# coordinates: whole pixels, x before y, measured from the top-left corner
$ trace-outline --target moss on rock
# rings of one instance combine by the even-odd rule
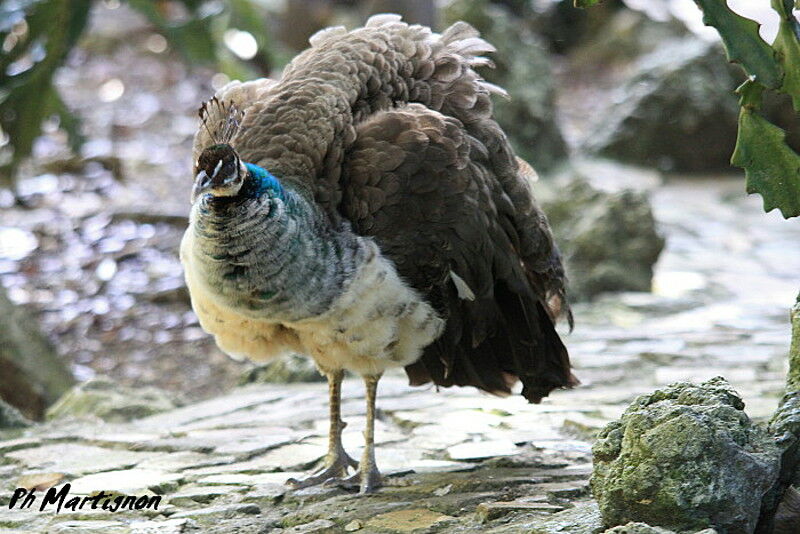
[[[290,354],[268,363],[255,365],[244,373],[239,381],[240,385],[249,384],[315,382],[325,382],[326,378],[318,370],[310,358],[299,354]]]
[[[593,449],[595,464],[590,486],[598,501],[605,525],[611,527],[640,520],[651,525],[678,530],[694,530],[713,527],[730,534],[748,534],[753,531],[759,516],[762,498],[778,478],[779,452],[769,436],[759,427],[753,424],[743,411],[744,403],[727,381],[719,377],[702,384],[678,383],[639,398],[628,408],[619,421],[613,422],[604,429]]]
[[[796,303],[791,312],[792,332],[792,339],[789,359],[790,365],[790,369],[787,381],[787,386],[789,391],[800,391],[800,293]]]
[[[31,422],[24,417],[18,410],[0,399],[0,429],[19,428],[30,426]]]
[[[109,422],[122,422],[145,417],[175,408],[177,404],[171,397],[164,392],[154,388],[132,388],[124,387],[107,378],[99,377],[76,386],[70,390],[48,409],[47,418],[51,420],[66,417],[77,417],[94,416]]]
[[[552,226],[567,265],[571,294],[578,298],[589,298],[604,292],[619,291],[650,291],[654,266],[664,246],[664,240],[658,233],[650,204],[645,193],[627,189],[615,192],[600,191],[579,175],[555,188],[548,183],[537,183],[536,192]]]

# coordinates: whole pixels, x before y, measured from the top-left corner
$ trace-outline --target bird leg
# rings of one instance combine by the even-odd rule
[[[342,431],[346,424],[342,421],[340,412],[341,398],[341,385],[344,374],[343,370],[325,373],[328,380],[329,392],[330,423],[328,451],[323,467],[318,471],[301,480],[291,478],[285,483],[295,489],[300,489],[321,484],[332,479],[340,479],[346,476],[349,468],[356,468],[359,464],[347,454],[343,447],[341,439]]]
[[[374,435],[375,407],[377,384],[382,375],[363,376],[366,388],[367,411],[366,418],[366,426],[364,434],[365,446],[358,469],[352,476],[342,480],[342,484],[348,486],[358,486],[362,494],[372,493],[383,484],[382,476],[376,466],[374,450]]]

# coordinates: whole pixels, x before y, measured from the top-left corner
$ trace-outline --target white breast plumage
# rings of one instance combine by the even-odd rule
[[[436,339],[444,330],[444,320],[411,288],[400,279],[392,262],[383,256],[374,241],[363,239],[368,253],[343,292],[327,311],[317,316],[293,322],[283,322],[267,318],[254,318],[232,308],[206,284],[192,262],[186,260],[192,253],[195,239],[191,227],[184,236],[181,246],[181,254],[193,307],[204,330],[215,336],[218,346],[231,357],[265,361],[288,352],[304,353],[312,357],[320,369],[326,371],[345,369],[364,375],[378,375],[388,368],[405,366],[417,360],[425,347]]]

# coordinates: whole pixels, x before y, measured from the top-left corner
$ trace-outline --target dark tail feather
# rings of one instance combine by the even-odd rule
[[[538,403],[554,389],[563,388],[569,388],[577,386],[581,382],[571,373],[568,353],[559,336],[549,315],[541,304],[537,303],[540,313],[540,324],[542,328],[538,354],[539,369],[535,375],[520,375],[523,385],[522,395],[529,401],[533,403]]]
[[[523,382],[522,395],[530,402],[538,403],[554,389],[573,387],[579,383],[570,370],[568,353],[555,330],[554,323],[544,305],[532,295],[520,295],[500,283],[495,287],[497,318],[492,334],[473,347],[467,313],[460,314],[461,325],[449,324],[442,337],[426,349],[420,360],[406,367],[411,385],[420,385],[431,381],[440,386],[473,386],[493,394],[504,395],[510,393],[510,386],[516,377]],[[446,373],[443,361],[453,362],[450,372]]]

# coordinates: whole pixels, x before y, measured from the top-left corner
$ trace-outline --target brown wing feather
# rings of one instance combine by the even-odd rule
[[[509,394],[510,378],[517,377],[524,383],[523,396],[536,403],[554,388],[575,385],[566,350],[555,331],[547,305],[548,287],[563,286],[563,280],[553,281],[552,259],[557,256],[546,221],[533,202],[529,188],[520,186],[512,193],[529,195],[527,201],[514,201],[495,174],[487,147],[467,131],[460,121],[414,103],[391,111],[379,112],[357,126],[357,138],[344,164],[342,215],[352,222],[357,233],[374,237],[384,254],[394,261],[401,276],[429,300],[447,320],[447,330],[437,342],[427,348],[421,360],[406,369],[413,385],[432,381],[441,386],[470,385],[499,394]],[[475,299],[462,298],[451,271],[467,285]]]

